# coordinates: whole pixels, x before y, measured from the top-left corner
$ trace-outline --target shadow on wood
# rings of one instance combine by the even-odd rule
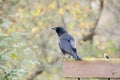
[[[79,78],[77,77],[84,78],[82,77],[87,78],[120,78],[120,59],[113,59],[107,60],[103,59],[105,60],[91,60],[75,61],[64,61],[63,64],[63,73],[64,77],[74,77]]]

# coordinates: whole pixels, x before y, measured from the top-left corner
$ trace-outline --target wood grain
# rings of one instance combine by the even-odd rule
[[[63,64],[63,76],[66,77],[80,77],[91,78],[89,77],[98,78],[120,78],[120,59],[116,60],[91,60],[75,61],[64,61]]]

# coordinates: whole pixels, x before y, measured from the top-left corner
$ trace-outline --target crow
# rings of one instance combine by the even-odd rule
[[[58,36],[59,40],[59,46],[61,50],[64,55],[66,54],[70,54],[72,56],[74,56],[72,57],[76,60],[82,60],[82,58],[78,56],[77,50],[74,38],[62,27],[60,26],[56,27],[54,27],[51,29],[55,30]]]

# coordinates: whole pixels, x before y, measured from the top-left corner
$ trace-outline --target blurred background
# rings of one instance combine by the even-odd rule
[[[55,32],[51,30],[52,27],[57,26],[64,26],[69,32],[69,33],[73,35],[76,41],[77,46],[79,54],[80,55],[84,58],[89,58],[87,59],[96,58],[104,58],[104,53],[108,53],[111,59],[112,58],[119,58],[120,56],[120,21],[120,0],[0,0],[0,80],[76,80],[73,78],[65,78],[63,77],[62,68],[62,54],[59,48],[58,43],[58,38]],[[84,78],[80,80],[107,80],[105,79],[86,79]]]

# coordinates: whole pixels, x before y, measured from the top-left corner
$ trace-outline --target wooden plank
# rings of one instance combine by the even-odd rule
[[[64,77],[80,77],[91,78],[89,77],[93,78],[91,77],[96,78],[120,78],[120,59],[116,60],[113,59],[109,60],[91,60],[75,61],[64,61],[63,64],[63,73]]]

